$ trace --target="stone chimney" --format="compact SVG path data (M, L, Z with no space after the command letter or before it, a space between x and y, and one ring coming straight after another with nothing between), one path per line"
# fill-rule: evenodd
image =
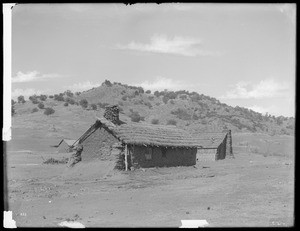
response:
M117 105L113 105L111 106L107 106L105 107L104 118L105 118L115 124L118 125L120 124L119 115L119 109Z
M226 142L226 157L229 158L234 158L232 147L232 141L231 130L228 130Z

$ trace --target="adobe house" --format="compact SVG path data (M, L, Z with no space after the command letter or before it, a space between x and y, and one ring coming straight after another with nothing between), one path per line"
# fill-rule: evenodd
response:
M91 161L95 159L108 160L116 161L115 168L128 170L134 168L139 168L171 166L191 166L196 164L196 158L199 148L203 148L200 143L200 138L192 135L188 132L175 126L165 125L156 125L144 123L125 123L119 120L119 110L117 106L107 106L103 117L97 118L96 122L73 144L79 143L83 145L82 161Z
M74 144L76 140L68 139L62 139L59 144L54 146L55 147L57 147L57 152L60 153L65 153L72 152L73 144Z

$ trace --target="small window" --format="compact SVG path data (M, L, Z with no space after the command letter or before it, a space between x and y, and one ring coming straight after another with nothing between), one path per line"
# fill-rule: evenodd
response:
M166 154L167 150L166 149L162 149L162 157L165 158L166 158Z
M146 160L151 160L152 158L152 148L146 148L145 156Z

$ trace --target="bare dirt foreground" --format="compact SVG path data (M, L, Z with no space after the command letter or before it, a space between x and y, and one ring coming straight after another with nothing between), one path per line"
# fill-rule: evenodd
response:
M205 163L199 163L193 167L183 167L140 169L130 172L121 172L112 170L113 163L107 162L78 163L72 170L61 164L51 165L42 163L41 153L26 151L12 151L8 153L7 167L8 181L9 210L13 211L13 218L16 222L18 227L57 227L61 221L78 221L86 227L181 227L181 220L207 220L210 227L263 226L292 226L294 214L294 159L290 156L265 156L254 153L241 152L235 155L236 159ZM44 158L51 156L55 158L62 157L62 154L43 154Z

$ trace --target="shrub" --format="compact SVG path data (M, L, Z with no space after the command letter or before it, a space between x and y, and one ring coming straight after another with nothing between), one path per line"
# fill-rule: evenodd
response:
M81 106L83 107L81 108L87 108L88 104L88 101L85 99L81 99L79 103L80 105Z
M97 105L93 103L93 104L90 105L92 109L93 110L97 110Z
M167 121L167 125L176 125L177 123L178 122L172 119L171 119Z
M78 96L82 93L80 92L75 92L75 95Z
M143 118L145 117L141 117L138 112L132 112L132 114L128 117L130 117L132 122L138 122L145 119Z
M169 100L168 96L163 96L163 99L162 99L165 104L167 104L168 100Z
M39 97L41 101L45 101L47 99L47 95L42 95L42 93Z
M55 110L52 108L49 107L45 109L44 114L47 115L47 116L52 114L55 113Z
M156 97L159 97L160 95L159 91L155 91L154 94Z
M38 108L33 108L31 112L34 113L38 111Z
M40 102L36 99L38 98L35 98L31 100L33 104L38 104Z
M69 105L68 102L65 102L64 105L66 107Z
M176 110L171 111L171 115L172 114L176 115L177 118L184 120L189 120L191 119L191 115L184 109L179 108Z
M75 95L69 90L68 90L64 92L66 96L67 95L69 97L73 97Z
M151 101L155 100L154 99L154 96L150 96L147 98Z
M106 81L101 85L106 85L108 87L112 87L113 84L108 80L104 80Z
M14 105L16 103L12 98L11 101L11 105Z
M74 105L75 104L75 100L69 97L68 96L65 100L65 102L67 102L69 104Z
M159 120L157 119L152 119L151 122L153 124L159 124Z
M51 99L55 97L53 95L49 95L49 99L50 97Z
M24 98L25 97L21 95L19 96L18 97L18 103L22 103L22 104L26 102Z
M148 106L149 110L150 108L151 110L152 106L150 102L145 102L144 105Z
M64 101L64 98L61 92L59 95L57 94L54 95L54 100L60 101Z
M43 109L44 109L44 105L41 101L38 105L38 108Z
M106 106L110 104L106 103L102 103L100 102L97 104L100 108L105 109Z
M151 90L148 90L144 93L151 94Z

